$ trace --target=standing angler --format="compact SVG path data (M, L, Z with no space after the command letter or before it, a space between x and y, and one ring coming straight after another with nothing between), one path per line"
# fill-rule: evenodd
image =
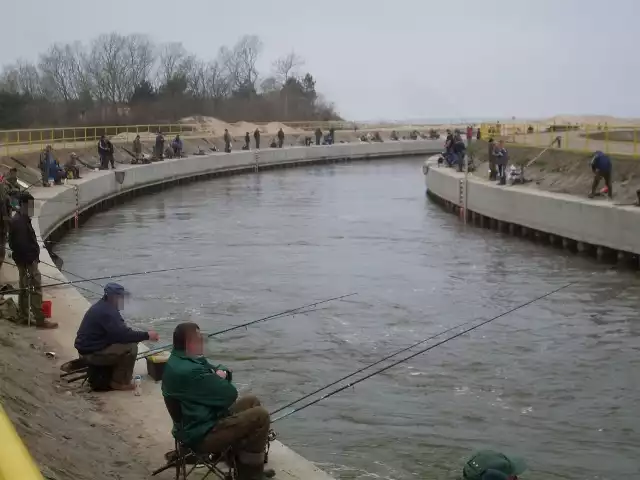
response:
M225 134L224 132L223 138L225 145L225 153L231 153L231 136L227 129L225 129Z
M611 178L612 172L612 163L610 158L601 151L596 151L591 161L591 166L594 176L591 192L588 196L592 199L596 194L596 190L601 179L604 179L607 190L607 194L610 199L612 198L613 194Z
M9 231L9 244L12 251L13 259L18 269L19 277L19 296L18 303L19 323L30 324L30 316L34 316L36 328L49 329L54 329L58 327L57 323L46 320L42 311L42 290L41 277L38 266L40 250L30 217L34 208L34 197L26 191L19 195L19 212L11 219Z
M108 170L109 147L108 142L105 136L106 135L102 135L99 140L97 147L98 149L98 153L100 161L100 170Z
M257 149L261 148L260 147L260 132L259 128L256 128L253 135L254 135L255 147Z
M283 147L285 135L282 128L280 128L277 133L278 143L278 148L282 148Z

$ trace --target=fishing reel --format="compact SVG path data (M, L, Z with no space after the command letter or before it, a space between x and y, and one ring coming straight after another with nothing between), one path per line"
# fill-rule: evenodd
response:
M277 437L277 433L272 429L270 429L268 433L266 450L265 452L264 463L267 464L268 462L270 447L271 442L275 441Z

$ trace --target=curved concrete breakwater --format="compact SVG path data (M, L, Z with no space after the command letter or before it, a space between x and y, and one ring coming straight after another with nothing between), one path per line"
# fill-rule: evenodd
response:
M123 198L173 184L222 175L309 164L371 159L396 156L433 154L441 149L440 142L426 141L399 141L384 143L341 144L330 146L298 147L226 154L222 153L172 160L146 165L133 166L115 171L90 172L80 180L72 181L67 185L51 188L35 188L32 193L37 200L34 229L41 240L61 234L83 216L110 206ZM142 396L118 394L109 397L107 411L133 430L147 447L157 445L159 453L168 450L171 446L169 418L165 411L158 385L144 381ZM54 319L60 323L60 329L42 334L58 344L58 360L65 361L77 356L72 344L76 330L89 303L73 286L69 285L44 290L44 297L53 301ZM270 465L277 470L278 479L330 479L328 475L280 443L275 441L270 456ZM42 248L40 269L47 283L69 280L59 271L48 264L54 264L46 249ZM145 365L140 361L135 370L142 374L146 373ZM158 454L158 465L163 461Z
M542 191L526 186L501 186L470 174L465 183L465 175L449 168L438 168L436 158L431 158L424 167L427 196L462 216L466 206L467 220L484 227L494 228L523 236L545 241L551 244L593 255L597 258L631 262L637 267L640 254L640 208L633 206L622 206L603 199L593 200L570 195Z

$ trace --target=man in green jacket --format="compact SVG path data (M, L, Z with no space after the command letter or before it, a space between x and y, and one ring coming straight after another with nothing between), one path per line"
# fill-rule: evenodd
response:
M232 446L237 460L238 480L260 480L274 476L273 470L264 471L264 462L270 424L269 412L262 407L257 397L250 395L239 398L235 387L231 382L233 373L223 365L212 366L203 355L204 343L198 324L192 323L181 323L175 329L173 335L173 350L164 370L162 384L162 392L164 396L179 402L182 413L182 421L180 425L174 424L173 434L176 439L193 449L200 452L219 453Z
M524 461L518 457L510 456L508 457L501 453L489 450L483 450L475 453L466 463L463 470L463 480L517 480L517 476L523 473L526 469L526 465Z

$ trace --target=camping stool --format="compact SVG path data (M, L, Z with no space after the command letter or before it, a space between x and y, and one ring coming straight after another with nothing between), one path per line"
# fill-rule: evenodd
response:
M154 471L152 477L171 468L175 468L175 480L187 480L187 478L197 467L203 467L208 469L207 473L201 478L204 479L213 473L219 480L235 480L237 477L237 472L235 464L235 458L230 446L222 452L214 454L197 452L181 443L180 441L174 439L175 450L165 455L167 462L164 466ZM179 425L182 421L182 412L180 403L176 400L164 396L165 404L174 424ZM187 465L191 466L187 471Z

